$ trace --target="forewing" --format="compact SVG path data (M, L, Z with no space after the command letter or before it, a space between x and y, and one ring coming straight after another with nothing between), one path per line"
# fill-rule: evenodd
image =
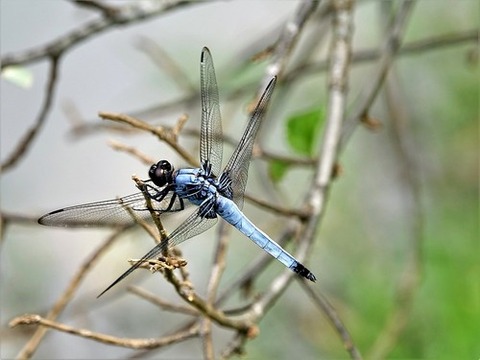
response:
M276 77L273 77L270 81L263 93L252 114L246 129L242 137L223 172L228 174L232 182L233 200L241 210L243 206L243 199L248 176L248 170L254 142L260 125L265 113L276 83Z
M143 263L148 260L157 258L166 248L170 248L175 246L190 238L195 236L205 231L211 227L216 223L217 218L206 218L205 214L210 213L213 208L214 202L210 199L200 205L196 211L194 212L170 234L167 241L163 241L154 247L137 262L133 265L110 285L98 296L98 298L129 275Z
M129 208L134 211L136 217L150 221L151 216L147 206L144 194L140 192L135 194L129 195L121 198L84 204L68 207L54 211L43 216L38 221L40 224L50 226L70 227L81 226L86 227L124 225L133 224L135 220L126 208ZM173 191L169 191L161 201L151 200L152 209L160 213L169 212L173 212L183 210L183 204Z
M212 58L208 48L204 47L201 54L200 70L201 82L201 100L202 112L200 142L200 160L202 164L207 160L211 163L213 174L217 176L219 175L221 168L223 146L222 135L221 117L219 105L219 96L214 67Z

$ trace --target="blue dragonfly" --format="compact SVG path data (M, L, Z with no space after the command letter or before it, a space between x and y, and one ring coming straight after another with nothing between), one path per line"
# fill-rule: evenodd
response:
M180 211L193 204L198 208L169 235L167 239L158 244L133 265L99 295L99 297L129 275L143 263L158 257L167 250L205 231L214 225L220 216L240 231L261 248L297 274L312 281L316 280L315 275L251 222L241 210L248 176L248 170L255 138L276 84L276 77L272 78L263 93L251 116L245 132L224 169L221 171L223 147L222 132L218 90L212 57L207 47L202 49L200 66L202 113L200 135L200 168L182 168L177 170L166 160L162 160L150 167L148 179L138 193L113 200L102 201L68 207L48 213L39 219L40 224L51 226L74 226L115 225L132 223L136 220L133 216L145 219L151 218L150 210L160 214Z

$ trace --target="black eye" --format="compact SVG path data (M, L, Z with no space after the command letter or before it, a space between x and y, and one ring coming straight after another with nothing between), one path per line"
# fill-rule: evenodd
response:
M167 160L162 160L155 164L152 165L149 170L149 176L153 183L159 186L163 186L172 181L172 177L173 167Z
M171 171L172 169L172 165L166 160L160 160L157 165L162 169L166 171Z

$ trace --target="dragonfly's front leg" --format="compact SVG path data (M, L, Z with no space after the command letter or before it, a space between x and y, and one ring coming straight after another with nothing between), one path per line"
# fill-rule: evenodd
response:
M152 210L163 212L178 211L182 211L185 207L183 199L175 192L175 188L173 184L169 184L160 190L157 188L143 182L138 188L150 199L154 201L159 204L161 204L171 192L171 197L164 203L162 207L156 207Z

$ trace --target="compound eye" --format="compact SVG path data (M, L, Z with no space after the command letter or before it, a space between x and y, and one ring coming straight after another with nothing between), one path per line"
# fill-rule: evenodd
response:
M170 172L172 169L172 165L166 160L162 160L157 163L158 167L166 171Z
M152 165L149 170L149 176L153 183L161 187L165 185L170 182L171 182L172 178L172 172L173 168L169 162L165 160L162 160L155 164Z

